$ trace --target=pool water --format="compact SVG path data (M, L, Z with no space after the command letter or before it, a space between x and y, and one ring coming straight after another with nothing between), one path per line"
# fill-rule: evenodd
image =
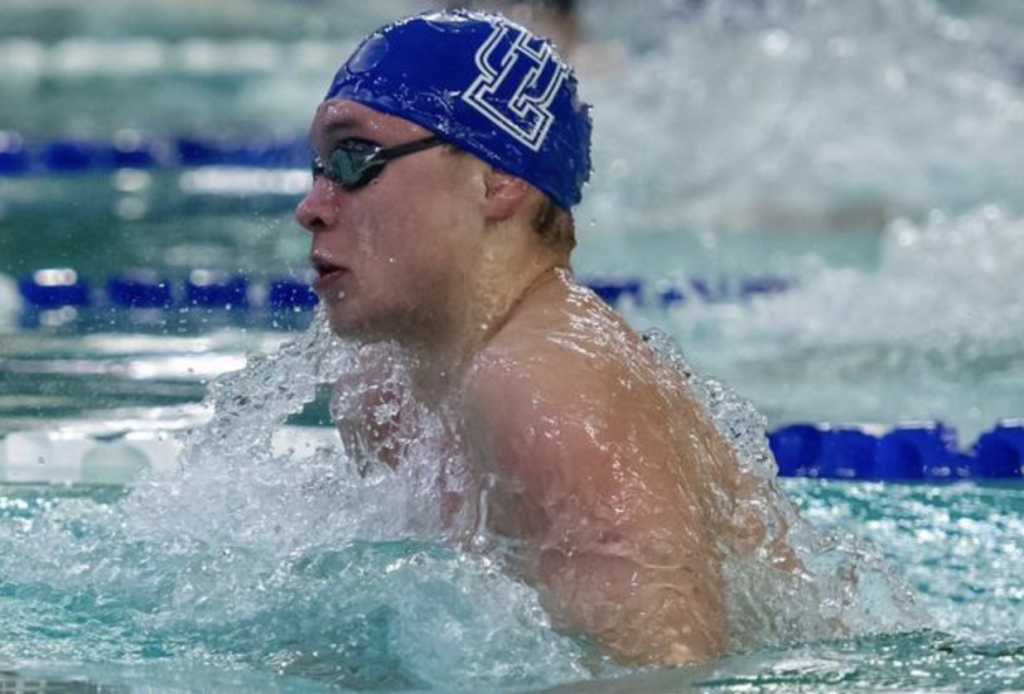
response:
M804 602L848 607L844 631L828 633L792 601L792 625L766 625L728 656L706 666L633 672L609 664L578 641L553 630L534 593L484 553L460 553L417 525L415 486L382 478L353 482L329 426L322 380L345 362L309 347L319 334L310 310L265 310L258 292L279 278L306 279L308 240L290 217L309 175L293 163L112 169L96 160L74 172L45 162L45 147L66 140L172 147L186 138L231 147L299 142L336 64L364 31L421 6L406 2L151 2L143 14L125 0L55 1L41 6L19 0L0 7L0 679L0 691L190 692L449 691L679 692L688 691L1008 691L1024 689L1024 581L1021 576L1024 488L1012 482L937 486L784 480L780 485L810 525L804 549L834 571L851 567L863 580L850 595L810 595ZM620 307L638 327L667 330L701 373L724 381L754 404L770 428L794 422L890 425L909 420L941 420L956 428L964 448L1001 418L1024 416L1024 212L1017 174L1024 162L1023 15L1011 2L940 3L923 0L700 2L669 0L649 7L582 2L587 30L624 63L583 73L584 95L596 104L595 178L577 215L581 244L574 267L583 279L640 283ZM106 279L138 268L170 281L177 291L199 271L247 277L255 289L248 309L123 309L103 299ZM95 288L87 307L38 310L25 303L16 281L44 268L71 268ZM31 172L4 174L4 155L21 144L38 156ZM755 278L785 278L785 291L743 296L738 286ZM239 396L268 395L264 409L239 405ZM664 305L667 287L681 288L683 300ZM741 426L757 440L757 417Z
M244 547L205 546L187 537L119 544L130 531L90 533L116 513L117 494L109 489L62 490L5 487L0 498L4 528L3 620L7 630L0 656L17 678L90 681L117 691L336 691L344 689L532 690L670 692L701 691L1011 691L1024 686L1019 542L1024 495L1019 489L968 487L923 488L820 483L804 480L787 482L786 491L798 501L805 516L822 527L854 527L903 569L934 623L927 629L762 647L703 666L632 674L608 667L596 679L579 647L550 631L533 597L480 560L458 555L440 546L409 542L370 542L340 546L328 553L312 551L288 566L291 577Z

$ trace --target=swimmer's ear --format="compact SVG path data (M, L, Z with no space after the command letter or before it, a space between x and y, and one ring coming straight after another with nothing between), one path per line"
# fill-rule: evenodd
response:
M485 192L484 208L486 217L490 221L503 221L512 217L527 201L531 188L530 184L519 178L494 168L489 168L484 176Z

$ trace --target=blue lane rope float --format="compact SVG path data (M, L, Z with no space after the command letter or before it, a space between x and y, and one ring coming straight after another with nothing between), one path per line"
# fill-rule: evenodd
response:
M105 292L93 291L91 283L74 270L66 268L54 268L36 271L19 279L18 284L22 298L30 309L41 310L65 308L167 309L178 308L200 308L244 311L258 306L275 310L308 310L316 305L317 299L308 282L294 277L271 278L257 287L250 278L240 274L211 270L194 270L179 282L175 282L162 273L150 270L138 270L106 277ZM255 297L266 296L265 300L257 301Z
M0 177L32 175L63 175L101 173L125 168L140 169L164 169L218 166L246 167L272 169L308 169L311 151L306 137L286 137L231 140L192 137L144 138L135 133L125 133L110 141L65 138L31 144L17 132L0 131Z
M122 275L114 275L107 278L106 287L106 294L111 304L126 308L157 309L168 309L173 306L174 300L171 281L154 271L138 271Z
M833 427L823 424L792 424L770 431L768 438L782 477L804 477L822 480L932 485L959 482L1021 484L1024 464L1024 420L1004 420L980 435L974 445L965 451L956 448L951 428L939 422L901 424L886 431ZM128 432L121 439L107 435L95 438L82 434L79 438L55 437L45 431L29 431L0 436L0 481L37 482L127 483L139 469L155 466L176 470L174 440L165 432ZM330 430L301 427L294 431L321 436L328 442L333 435Z
M75 270L67 268L52 268L39 270L18 280L19 291L28 305L41 309L65 307L84 307L89 305L91 300L90 284L80 277Z
M1007 420L997 424L994 428L982 434L973 446L974 457L985 462L972 472L975 478L999 479L1011 477L1021 477L1024 460L1024 420Z
M278 277L260 283L242 274L200 269L189 272L183 280L175 282L164 273L146 269L111 275L102 282L103 290L94 290L92 284L72 268L45 268L21 277L18 282L20 292L28 308L37 310L98 307L168 309L175 307L198 307L242 310L257 308L310 310L318 300L306 281L295 277ZM636 278L587 280L586 284L609 304L675 308L693 302L713 303L746 301L758 295L782 292L793 286L795 281L781 277L765 276L709 279L700 277L691 277L669 283L664 281L649 282Z
M249 279L244 276L215 271L195 270L188 277L184 283L184 306L244 310L249 308Z
M868 481L947 482L962 480L1021 480L1024 463L1024 419L1003 420L978 437L974 444L965 450L958 447L955 429L941 422L905 423L878 434L861 427L837 427L826 424L797 423L775 429L769 435L769 443L782 476Z
M310 310L315 307L318 302L318 296L310 289L309 285L298 280L289 278L280 278L271 281L268 286L267 299L267 305L273 310L303 309Z

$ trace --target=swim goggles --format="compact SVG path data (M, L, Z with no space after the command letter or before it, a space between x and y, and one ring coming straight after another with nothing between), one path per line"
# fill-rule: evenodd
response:
M442 144L443 140L434 135L426 138L388 148L384 148L370 141L358 139L348 139L343 141L331 151L326 162L318 157L314 158L311 165L313 179L323 176L350 191L354 191L366 185L380 175L386 165L393 160Z

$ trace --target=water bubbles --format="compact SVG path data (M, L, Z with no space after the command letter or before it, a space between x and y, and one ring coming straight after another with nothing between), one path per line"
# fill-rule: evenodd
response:
M780 421L823 420L853 422L887 422L910 418L942 419L958 427L961 437L969 440L993 420L1019 409L1019 374L1024 338L1024 301L1016 288L1024 269L1024 221L999 206L988 205L962 215L936 210L923 221L900 219L889 225L880 239L878 266L864 269L830 265L808 267L799 283L787 294L761 298L745 306L691 306L671 317L674 333L685 342L713 337L716 350L703 354L703 367L727 376ZM822 395L822 383L828 383L830 395Z
M887 89L894 92L900 92L904 90L907 84L907 76L903 69L897 66L891 66L883 70L883 81Z
M761 527L765 530L754 551L745 546L747 541L722 540L732 647L737 648L831 637L838 633L861 633L916 628L927 622L906 585L879 553L850 534L819 531L801 518L776 481L776 467L765 437L767 419L753 404L722 383L696 374L676 344L661 330L646 331L644 341L681 374L734 451L746 480L740 481L736 500L724 494L715 500L736 527Z
M890 213L916 215L937 205L961 213L993 199L1012 211L1021 207L1023 197L1012 173L1024 167L1018 142L1024 134L1024 93L1016 76L1015 35L999 36L1004 29L985 16L950 17L933 2L866 0L855 5L820 2L714 3L701 11L664 21L653 47L631 56L629 79L616 72L587 85L603 119L595 131L595 176L583 208L600 205L602 219L609 228L643 231L710 225L762 229L782 212L787 227L819 228L824 223L860 230L883 225ZM847 214L852 202L862 213Z
M840 36L836 36L829 39L826 45L827 51L833 56L846 59L856 57L858 53L858 46L857 42L846 37Z
M764 33L762 40L762 46L766 55L773 58L779 56L788 50L792 42L791 37L784 31L776 29Z
M206 405L214 410L209 424L186 435L177 472L146 471L125 498L98 502L88 498L60 499L26 519L5 520L23 511L8 503L0 530L0 575L6 587L17 587L16 605L56 623L76 624L87 618L113 626L67 642L66 661L140 662L158 649L165 656L271 668L348 687L475 689L497 686L545 686L590 676L590 654L576 640L555 633L533 590L497 569L490 558L457 550L439 512L439 494L461 490L461 461L442 450L450 431L408 395L408 357L394 345L358 347L332 336L322 306L308 331L276 353L253 358L242 371L219 377L211 386ZM288 419L327 398L336 417L360 399L381 395L358 387L360 369L373 364L391 371L377 383L400 400L382 399L374 415L383 428L379 448L400 448L402 466L371 465L358 475L354 457L380 451L348 450L334 429L292 426ZM37 657L37 641L8 634L0 654L17 662ZM451 520L466 538L476 530L471 518ZM438 468L446 473L445 487L437 487ZM124 450L123 465L130 468L135 460ZM16 623L32 623L31 614Z

